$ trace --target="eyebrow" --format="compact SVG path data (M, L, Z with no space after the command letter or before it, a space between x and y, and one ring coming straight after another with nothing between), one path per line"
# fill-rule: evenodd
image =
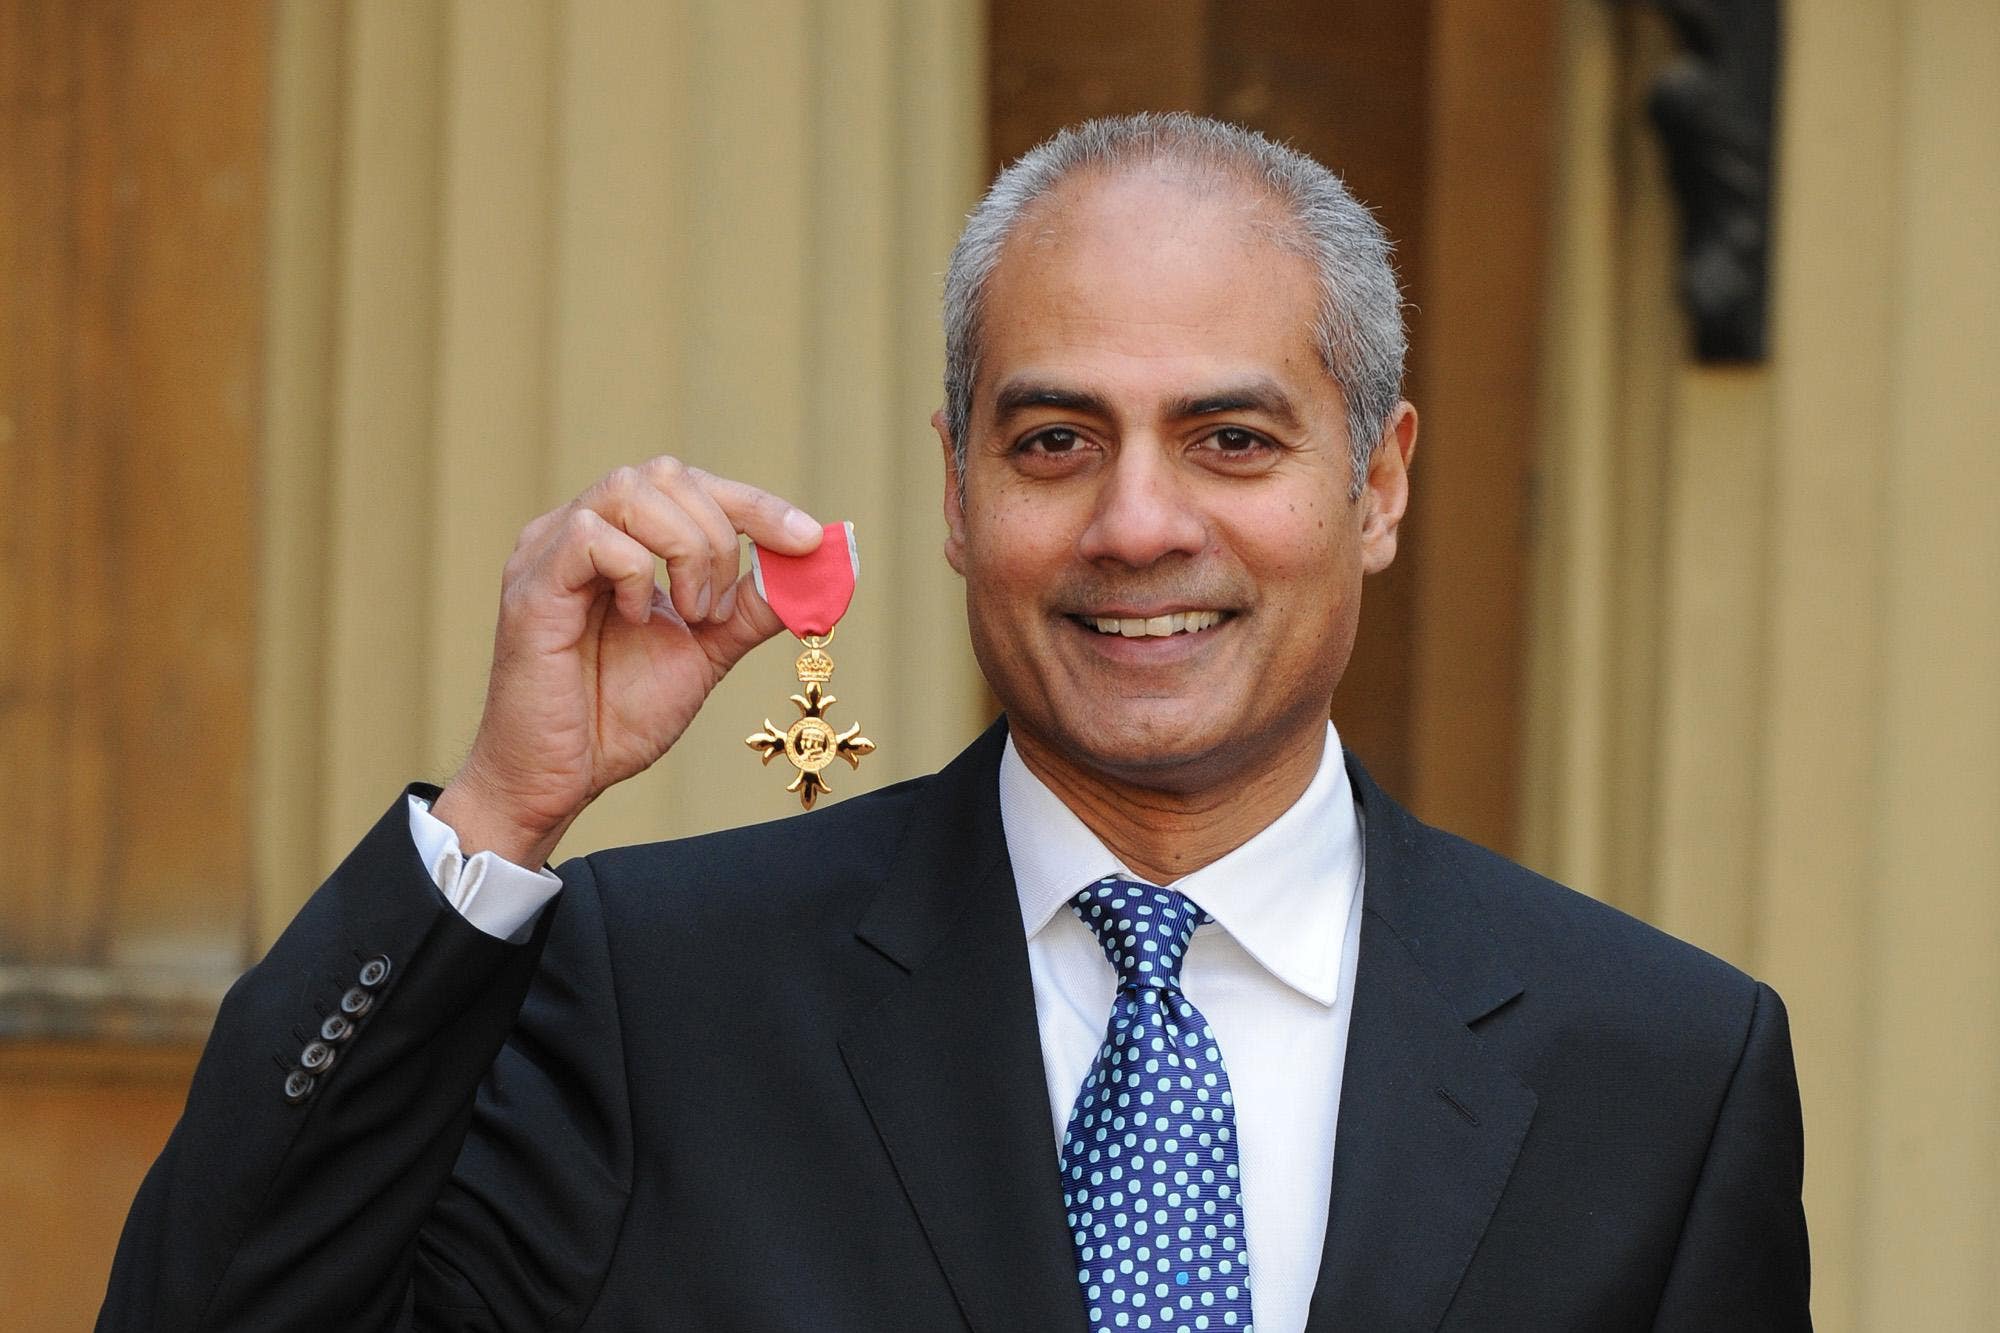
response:
M1166 404L1166 416L1174 421L1246 410L1264 415L1293 430L1301 426L1301 417L1291 398L1275 380L1259 377L1235 384L1175 397ZM1093 391L1045 381L1017 380L1003 384L996 393L996 416L1002 420L1031 408L1051 408L1104 418L1116 415L1106 397Z
M1095 392L1067 387L1052 383L1017 379L1001 386L996 395L996 415L1003 420L1019 412L1033 408L1049 408L1106 418L1113 415L1107 400Z
M1208 392L1178 397L1167 404L1167 415L1174 420L1246 411L1264 415L1291 429L1298 429L1302 421L1289 395L1274 380L1258 378Z

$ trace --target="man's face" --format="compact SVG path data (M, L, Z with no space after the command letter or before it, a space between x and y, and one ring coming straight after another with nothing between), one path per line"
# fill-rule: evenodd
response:
M1215 791L1315 742L1353 642L1362 576L1393 559L1416 423L1404 404L1360 498L1349 499L1352 472L1343 398L1313 344L1317 289L1312 265L1269 240L1270 206L1249 188L1192 193L1181 182L1131 174L1069 184L1018 227L989 282L961 500L946 447L947 557L966 581L969 627L977 656L1024 750L1086 772L1171 792Z

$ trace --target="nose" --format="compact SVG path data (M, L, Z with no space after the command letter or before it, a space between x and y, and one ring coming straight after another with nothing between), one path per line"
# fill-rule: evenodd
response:
M1161 448L1127 443L1104 471L1093 517L1079 539L1079 555L1091 561L1111 560L1134 568L1145 568L1172 554L1198 555L1206 543L1207 528L1192 498Z

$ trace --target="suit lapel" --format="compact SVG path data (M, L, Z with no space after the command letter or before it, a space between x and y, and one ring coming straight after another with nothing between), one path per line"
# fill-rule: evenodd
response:
M1441 1322L1506 1184L1535 1109L1536 1097L1486 1046L1470 1025L1520 994L1521 987L1498 956L1476 899L1437 850L1441 837L1401 810L1350 761L1367 837L1364 911L1337 1135L1327 1235L1308 1328L1435 1328Z
M912 817L887 883L856 930L860 939L905 969L900 982L841 1039L842 1055L968 1323L977 1330L1083 1330L1085 1322L1065 1220L1025 943L998 810L997 767L1005 733L999 723L931 782ZM1364 909L1325 1246L1307 1328L1434 1328L1441 1322L1506 1184L1535 1108L1535 1096L1487 1048L1471 1026L1521 993L1483 924L1482 907L1438 849L1442 837L1401 810L1350 761L1368 835Z
M931 783L915 810L888 883L856 930L861 939L906 970L901 982L840 1040L844 1059L968 1323L978 1330L1083 1330L1083 1307L1061 1200L1057 1144L1053 1140L1026 947L998 812L997 771L1005 729L998 723Z

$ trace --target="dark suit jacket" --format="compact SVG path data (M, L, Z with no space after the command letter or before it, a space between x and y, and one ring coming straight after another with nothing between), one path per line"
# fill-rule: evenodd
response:
M465 923L430 885L398 801L225 1001L179 1126L139 1193L120 1246L99 1328L1063 1330L1085 1327L1060 1192L1027 959L997 805L998 725L942 773L772 825L593 855L564 867L565 890L526 944L501 943ZM1799 1110L1785 1014L1775 993L1707 955L1415 820L1351 765L1366 825L1365 907L1327 1230L1313 1329L1785 1330L1808 1326ZM358 1028L298 1103L284 1095L302 1048L375 957L390 967L364 995Z

